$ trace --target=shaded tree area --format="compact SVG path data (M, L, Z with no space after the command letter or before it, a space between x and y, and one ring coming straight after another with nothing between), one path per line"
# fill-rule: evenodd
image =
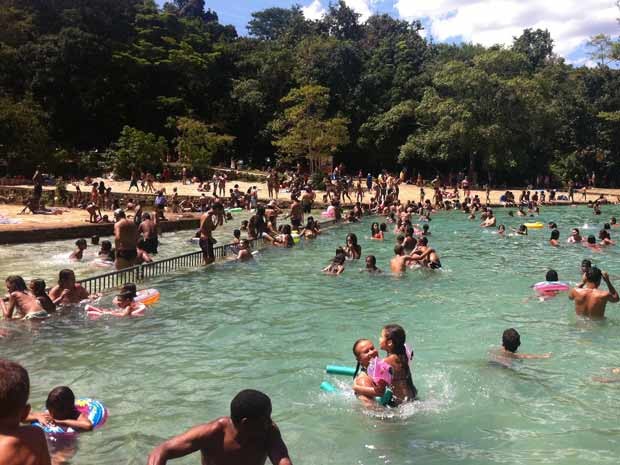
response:
M255 166L302 161L309 169L321 166L331 157L353 169L395 169L405 165L411 172L433 177L436 171L475 172L480 182L523 184L539 175L552 174L558 182L580 179L593 172L607 183L620 183L620 71L608 67L619 60L617 39L599 34L590 41L591 58L598 64L594 68L574 67L556 55L549 31L526 29L509 47L435 44L424 39L421 23L402 21L386 15L374 15L364 21L342 1L332 3L321 21L306 20L300 7L270 8L254 13L248 25L249 37L239 37L233 26L223 25L206 0L172 0L160 7L152 0L0 0L0 155L12 173L26 173L39 163L48 169L76 173L102 165L125 176L132 169L159 170L166 160L180 161L203 173L209 165L237 158Z

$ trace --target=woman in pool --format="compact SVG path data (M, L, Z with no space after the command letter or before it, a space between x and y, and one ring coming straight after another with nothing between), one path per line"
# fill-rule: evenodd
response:
M336 254L331 263L326 267L322 271L327 274L335 275L339 275L343 273L345 266L346 256L342 247L338 247L336 250Z
M559 243L560 233L558 229L552 229L551 234L550 240L549 241L550 245L555 247L559 247Z
M371 239L383 239L383 237L381 235L379 228L379 223L375 222L373 222L371 226Z
M283 225L281 232L272 242L274 246L290 248L294 246L294 242L293 238L291 234L291 225Z
M371 361L378 356L378 352L374 346L373 342L367 339L358 339L353 346L353 353L357 361L356 373L353 384L353 389L358 399L367 407L373 407L375 404L374 398L378 396L382 396L385 391L385 386L380 386L376 385L371 377L367 373L367 369Z
M344 251L347 257L352 260L356 260L361 258L362 248L358 243L356 235L353 233L349 233L346 238L346 244L344 248Z
M615 242L612 240L608 229L602 229L599 233L600 245L605 246L615 245Z
M498 231L497 231L499 235L504 236L506 231L505 225L504 224L500 224L498 227Z
M393 324L385 326L382 330L380 338L380 348L387 352L387 357L383 360L390 365L394 371L391 388L394 394L392 401L393 405L397 406L405 402L412 401L417 397L417 390L412 381L412 375L410 367L410 362L413 358L413 351L409 354L405 345L406 339L406 335L404 330L400 325Z
M580 234L580 232L578 228L573 228L571 232L571 236L567 239L567 243L572 243L570 244L576 243L580 243L583 241L583 237Z

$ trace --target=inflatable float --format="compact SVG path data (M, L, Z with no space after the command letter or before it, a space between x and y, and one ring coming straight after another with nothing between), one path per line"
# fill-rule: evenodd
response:
M108 416L108 411L100 401L88 398L77 399L75 405L76 409L82 414L87 415L93 426L93 429L101 428L107 420ZM43 425L38 422L34 422L33 425L39 427L50 436L58 438L67 438L74 437L80 432L70 427L64 427L56 425Z
M367 374L372 378L375 383L382 382L387 385L391 384L392 380L392 367L378 357L371 361L367 369ZM341 375L354 377L357 373L356 369L352 367L333 365L326 366L326 373L336 375ZM391 389L386 388L383 396L374 398L379 405L386 406L391 402L393 395ZM320 386L320 389L328 393L338 393L339 389L327 381L323 381Z
M544 228L544 224L540 222L535 222L533 223L524 223L524 227L525 226L529 229L540 229Z

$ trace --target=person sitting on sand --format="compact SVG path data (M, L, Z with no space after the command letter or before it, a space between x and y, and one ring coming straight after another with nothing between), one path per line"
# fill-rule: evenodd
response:
M236 395L230 404L230 417L222 417L208 423L196 427L157 446L148 457L147 465L165 465L169 459L179 458L200 451L203 463L214 464L264 465L268 457L273 465L292 465L287 449L277 425L271 419L272 408L270 398L260 391L244 390Z
M602 272L598 267L591 267L586 274L586 284L582 287L577 286L570 291L568 297L575 302L575 310L577 315L583 316L595 319L604 319L607 302L617 303L620 299L618 293L611 282L607 272ZM605 281L609 291L599 290L601 279Z
M492 354L500 357L514 359L546 359L551 357L551 353L541 354L520 354L516 353L521 344L520 335L516 329L512 328L504 330L502 337L502 346L499 351Z
M69 258L71 260L77 261L82 260L83 256L83 252L87 249L87 243L85 239L78 239L75 244L76 246L76 250L74 250L71 254Z
M51 465L46 438L44 432L36 426L20 426L28 417L30 410L28 400L30 389L30 382L28 373L21 365L4 359L0 359L0 464L5 465Z
M373 407L375 405L375 397L384 395L386 386L380 386L376 384L366 371L371 361L378 356L378 352L372 341L365 339L358 339L353 346L353 353L357 362L356 373L353 384L353 390L360 401L367 407Z
M327 274L338 275L342 274L345 268L346 256L343 247L338 247L336 250L336 254L331 263L326 267L322 271Z
M64 386L60 386L53 389L48 395L46 402L46 412L31 412L25 421L31 423L38 422L43 426L54 425L67 428L71 428L77 431L92 431L93 425L89 419L87 414L79 412L75 406L75 396L73 392L69 387Z
M43 308L40 302L33 296L27 292L26 284L21 276L13 275L8 277L5 282L8 292L8 301L5 307L4 301L0 300L4 319L13 319L16 312L20 314L21 319L26 320L41 320L50 316Z
M559 244L560 233L558 229L552 229L551 234L550 241L549 239L549 244L554 247L559 247L560 243Z
M363 269L359 271L361 272L365 272L373 274L376 273L382 273L382 270L377 267L376 264L376 257L374 255L370 255L365 258L366 267Z
M40 279L34 279L30 281L29 286L30 293L38 300L44 310L48 313L54 313L56 310L56 306L49 296L46 291L46 284L44 280Z
M89 293L81 285L76 283L75 273L69 269L64 269L59 272L58 284L50 290L49 296L56 305L66 305L77 304L83 300L90 298Z
M404 330L401 326L395 324L391 324L383 327L380 338L380 349L386 351L387 355L384 361L392 367L393 371L392 383L389 388L394 392L390 406L397 406L405 402L409 402L415 400L417 396L417 390L412 380L412 375L410 364L413 358L413 352L408 350L405 344L406 340L406 334Z

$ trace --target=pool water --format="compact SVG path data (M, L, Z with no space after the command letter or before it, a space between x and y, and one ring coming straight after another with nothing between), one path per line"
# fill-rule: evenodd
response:
M104 402L111 412L105 428L83 435L71 464L144 464L149 451L158 443L194 425L227 414L230 400L240 389L256 387L272 397L274 420L279 424L294 463L311 465L376 464L596 464L617 463L620 445L617 415L620 385L595 383L593 376L611 377L610 368L620 365L618 305L608 304L607 320L595 323L578 319L565 294L543 303L534 298L530 285L543 279L549 266L557 270L562 280L578 281L580 260L588 257L613 276L620 276L619 246L597 253L565 242L570 227L590 225L583 233L596 233L609 216L620 213L616 207L604 207L603 217L594 217L588 208L545 209L539 221L556 221L562 233L562 247L554 249L547 244L549 230L532 230L528 237L499 237L457 212L436 215L431 223L431 244L439 251L444 268L441 272L414 270L401 277L358 273L363 263L349 263L342 277L325 276L320 273L350 230L359 236L364 255L375 253L379 267L388 270L394 242L391 234L385 242L368 241L371 218L360 224L339 226L291 250L269 249L261 252L254 263L222 263L210 268L148 282L162 292L162 299L144 318L88 321L79 310L36 326L1 323L9 333L0 343L3 356L23 363L31 374L33 408L42 408L48 390L62 384L71 386L78 396L91 396ZM420 401L383 413L365 412L351 394L337 395L322 393L318 388L324 378L346 388L350 379L324 375L325 364L353 365L351 346L360 336L378 341L381 327L389 322L403 325L415 350L414 381L420 393ZM512 326L521 332L523 353L553 352L551 359L518 361L509 369L489 362L488 351L499 344L503 330ZM498 210L499 221L516 228L520 221ZM170 463L197 464L200 458L193 456Z

